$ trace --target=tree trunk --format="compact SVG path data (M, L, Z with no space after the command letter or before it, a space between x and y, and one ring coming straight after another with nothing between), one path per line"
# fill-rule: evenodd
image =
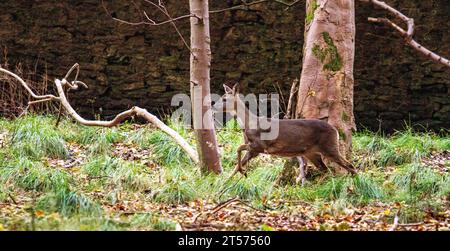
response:
M222 171L215 132L213 118L211 110L210 85L210 71L211 57L210 42L209 19L209 9L207 0L190 0L190 11L197 16L190 18L191 32L191 47L190 70L191 96L193 104L192 106L193 122L197 140L197 147L201 165L201 169L203 173L210 172L221 173Z
M296 113L296 118L315 118L327 121L338 130L340 141L340 151L349 159L351 151L352 130L356 129L353 112L353 90L354 80L353 76L355 29L355 15L354 0L307 0L306 7L307 11L305 25L305 40L303 55L303 63L298 95Z

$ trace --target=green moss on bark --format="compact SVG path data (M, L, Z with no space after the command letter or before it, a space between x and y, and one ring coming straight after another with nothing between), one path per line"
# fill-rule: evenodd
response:
M338 127L339 139L345 141L346 141L346 137L347 138L345 133L343 129L339 128Z
M325 49L316 44L315 43L312 49L313 55L317 57L322 63L325 63L323 67L324 70L327 70L335 72L340 70L342 68L343 62L342 64L342 59L338 52L336 45L335 45L333 40L328 32L324 32L323 31L322 36L326 45Z
M311 4L308 9L306 16L306 20L305 20L307 25L311 23L313 21L316 9L320 6L316 3L318 2L314 0L314 1L311 2Z
M350 120L350 119L349 115L345 112L343 112L342 115L342 120L345 122L349 122Z

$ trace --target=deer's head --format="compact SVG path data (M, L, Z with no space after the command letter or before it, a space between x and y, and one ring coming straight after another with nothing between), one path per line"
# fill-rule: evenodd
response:
M233 87L229 87L229 86L225 84L223 85L225 93L221 98L214 106L214 110L218 112L226 112L230 113L234 116L236 114L237 106L237 101L239 93L239 85L237 82Z

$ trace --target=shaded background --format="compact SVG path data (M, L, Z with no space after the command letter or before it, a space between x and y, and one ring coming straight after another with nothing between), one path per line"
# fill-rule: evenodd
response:
M82 67L80 78L89 85L90 89L71 94L72 105L82 114L89 117L99 114L106 118L135 104L154 112L169 112L172 95L189 92L189 53L171 25L155 27L143 26L131 26L113 21L103 8L100 0L1 0L0 5L0 40L2 64L6 53L10 65L21 63L39 74L47 74L51 79L62 76L77 61ZM450 127L450 102L449 98L450 70L425 59L413 50L405 46L401 38L388 27L367 23L367 17L387 16L385 12L377 11L356 1L357 25L355 64L355 117L359 128L382 129L389 131L402 128L406 122L436 130ZM280 86L287 98L293 78L300 77L305 11L303 2L286 11L284 6L272 3L252 6L249 11L232 11L211 15L211 44L213 56L211 78L212 92L222 94L222 83L231 80L239 80L243 92L266 93L275 91L275 86ZM450 5L448 0L412 1L386 1L416 21L416 39L426 47L446 57L450 57ZM132 21L141 20L137 7L128 0L105 1L113 16ZM173 1L165 1L172 16L188 14L188 1ZM209 9L218 9L238 4L239 0L227 1L211 0ZM185 38L189 43L189 19L176 22ZM160 13L148 6L139 6L156 19L164 20Z

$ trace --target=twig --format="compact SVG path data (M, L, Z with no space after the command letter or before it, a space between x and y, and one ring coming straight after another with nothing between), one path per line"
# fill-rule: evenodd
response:
M240 203L256 211L261 211L259 212L267 213L267 211L260 209L254 207L248 203L241 200L239 200Z
M281 98L281 100L280 100L282 104L281 109L282 111L280 112L284 112L286 115L287 109L287 105L284 97L283 92L281 88L279 83L277 82L278 83L274 84L273 85L278 93L278 94Z
M424 222L418 222L414 223L409 223L397 224L400 226L405 227L418 226L424 224Z
M393 224L389 230L390 231L395 231L399 224L399 220L398 211L395 216Z
M237 201L240 201L239 196L235 196L237 197L232 198L220 203L212 209L210 211L197 214L194 218L194 219L193 223L197 223L196 222L200 216L206 215L210 216L210 215L214 214L219 211L223 208Z
M368 20L369 22L382 23L390 26L396 30L404 39L407 44L419 52L433 61L440 63L450 68L450 60L443 57L435 53L424 47L413 39L414 31L414 19L408 17L399 11L384 2L376 0L359 0L368 3L372 3L372 4L390 12L396 17L399 18L407 24L407 29L406 31L402 28L387 18L377 18L369 17Z
M291 3L287 3L283 1L279 0L259 0L257 1L249 2L245 2L242 4L234 6L227 8L216 10L209 11L209 13L217 13L234 10L248 10L248 9L250 6L262 3L269 2L273 2L281 4L287 6L286 10L290 8L299 2L300 2L300 0L296 0Z
M219 201L220 199L223 195L224 195L226 191L237 185L240 180L241 180L243 176L241 176L232 186L228 187L227 187L221 191L218 197ZM229 181L231 180L232 176L231 176L223 183L225 184Z
M18 204L16 200L12 195L11 193L8 193L8 197L12 200L13 203L17 205Z
M194 224L195 224L200 216L207 215L207 217L204 222L208 219L208 217L216 213L222 209L234 203L242 204L243 205L254 210L259 211L265 213L267 213L267 211L253 207L253 206L246 202L241 200L238 196L232 198L220 203L212 209L207 212L200 213L195 217L193 222L191 223Z
M193 53L189 45L184 37L176 25L175 22L183 19L195 17L201 21L201 17L199 17L193 13L188 14L173 18L171 16L168 12L166 8L160 0L157 4L149 0L143 0L146 2L154 6L165 15L168 19L164 21L157 22L150 18L146 12L147 11L142 12L146 20L145 22L144 20L137 22L133 22L114 17L112 15L108 10L103 0L102 1L102 6L105 11L113 20L130 25L136 26L141 25L159 26L164 25L169 23L173 26L186 48L192 53Z
M299 81L296 77L293 82L291 88L289 97L288 102L287 109L286 113L284 117L285 119L289 119L295 117L294 115L292 114L296 112L292 109L294 103L293 100L295 96L295 95L298 91L297 84L298 86Z
M143 0L151 4L157 8L169 18L169 20L173 19L169 13L168 12L167 8L163 5L161 1L159 0L159 4L157 5L151 1L147 0ZM190 52L194 57L196 56L193 53L191 48L186 41L186 40L176 25L174 21L171 22L171 23L180 38L183 42L185 46ZM196 14L192 13L191 12L190 17L194 17L200 20L201 20L201 17L198 17ZM144 12L145 15L147 19L149 19L148 15Z
M70 168L76 165L77 164L81 163L79 159L75 159L74 161L70 163L63 166L65 168Z
M149 18L145 11L143 12L145 16L147 21L143 21L135 22L128 21L118 18L113 17L111 13L108 10L103 0L102 1L102 6L105 11L113 20L130 25L136 26L141 25L159 26L183 19L192 17L196 17L195 16L194 14L189 14L181 16L167 20L159 22L157 22ZM154 4L150 1L146 1L146 2Z
M46 99L55 100L59 101L60 99L57 97L53 95L39 95L35 94L24 80L14 73L5 69L0 66L0 72L2 72L6 74L11 76L20 82L21 84L32 97L36 99Z

